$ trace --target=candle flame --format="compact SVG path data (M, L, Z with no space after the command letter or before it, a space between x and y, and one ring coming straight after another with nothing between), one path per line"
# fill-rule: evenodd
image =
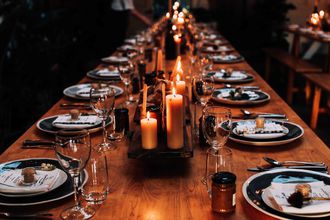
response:
M176 43L180 43L181 41L181 40L180 36L176 34L176 35L173 36L174 40Z
M323 18L325 14L325 13L322 9L319 13L319 14L320 19L324 19Z
M174 25L172 25L172 29L173 31L177 30L177 27Z
M174 20L177 20L178 17L177 14L174 14L173 17Z
M180 81L180 75L178 73L176 76L177 81Z
M147 118L149 121L150 117L150 112L148 110L147 114Z
M174 86L172 89L172 93L175 97L176 93L176 88Z
M170 13L168 11L166 14L166 18L170 18Z

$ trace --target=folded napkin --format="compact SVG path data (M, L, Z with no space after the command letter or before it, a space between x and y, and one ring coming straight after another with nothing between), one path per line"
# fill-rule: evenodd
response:
M248 96L249 94L249 99L247 100L255 100L259 98L259 95L253 91L244 90L243 93L247 94ZM231 92L235 90L233 89L224 90L226 89L222 90L221 89L220 97L225 98L231 98Z
M217 60L221 60L225 61L234 60L238 58L236 55L228 54L230 55L217 55L213 56L213 59Z
M103 58L102 57L102 61L108 62L119 63L124 62L128 62L128 58L126 57L110 56L109 57Z
M58 178L60 174L59 168L51 171L48 171L36 170L35 179L36 177L36 182L33 184L28 186L22 184L23 176L21 175L22 169L13 169L15 170L10 170L2 172L0 175L0 192L2 193L21 194L28 194L42 192L46 192L50 190L54 185Z
M110 77L120 77L120 74L118 70L117 70L102 69L97 71L96 70L96 75Z
M288 177L289 182L272 182L272 183L269 189L274 201L279 209L286 213L301 214L314 214L321 213L330 212L330 201L316 201L314 200L308 203L304 203L303 208L297 208L293 207L287 202L287 198L293 193L295 192L295 188L298 183L307 183L311 186L312 192L310 196L315 197L326 197L326 198L330 197L330 185L325 185L324 181L319 181L312 178L307 178L311 181L310 183L307 179L294 177L291 181Z
M78 119L76 120L72 120L70 115L68 114L64 114L66 115L61 115L56 118L53 122L52 124L54 127L63 128L68 128L66 129L75 128L84 128L92 126L96 126L95 125L100 123L102 121L95 115L80 115Z
M224 77L224 73L222 72L216 72L215 77L218 78L233 79L244 79L248 77L246 74L240 71L233 71L229 77Z

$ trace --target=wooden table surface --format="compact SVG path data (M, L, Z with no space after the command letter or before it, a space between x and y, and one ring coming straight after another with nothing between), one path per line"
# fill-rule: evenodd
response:
M201 183L205 162L206 149L194 144L194 158L182 160L172 160L148 161L129 159L127 155L128 143L124 142L118 145L118 149L107 154L109 158L110 185L111 191L106 200L98 209L93 219L215 219L272 219L251 207L243 197L241 188L243 184L253 173L246 170L246 168L264 164L262 157L266 156L281 160L322 161L330 165L330 150L319 138L251 67L245 62L235 64L215 65L218 69L232 67L246 70L254 76L256 80L245 85L257 85L271 96L271 100L264 104L244 108L250 111L255 111L279 113L283 113L287 115L290 121L301 125L306 132L303 137L287 145L268 147L254 147L228 141L227 146L231 148L233 152L234 172L237 176L237 202L236 211L229 215L221 215L211 212L211 202L206 192L205 186ZM53 139L53 135L48 135L38 130L34 124L0 156L0 162L24 158L47 157L56 158L53 150L33 149L21 149L22 143L25 139ZM59 218L60 212L73 204L73 196L66 199L47 204L20 209L42 210L49 211L55 215L55 219ZM64 97L40 118L68 112L60 108L60 103L74 101ZM92 144L101 142L102 131L92 135ZM0 211L16 211L19 209L0 206ZM234 115L239 113L240 106L231 107ZM185 72L187 71L187 57L183 56ZM166 68L171 69L174 62L166 62ZM124 99L124 95L116 100L116 104L120 104ZM134 106L129 111L131 120L134 112ZM92 81L85 77L80 82ZM81 73L83 78L85 73Z

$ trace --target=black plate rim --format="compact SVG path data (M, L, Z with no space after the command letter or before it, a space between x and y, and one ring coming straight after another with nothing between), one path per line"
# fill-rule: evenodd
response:
M267 96L263 99L249 100L234 100L220 99L215 96L215 93L219 90L224 89L224 88L217 88L219 89L215 89L213 93L211 98L216 102L224 104L233 105L255 105L260 104L266 102L270 100L270 95L267 93L263 91L259 90L254 91L255 93L259 93L264 95Z
M302 170L304 169L299 170L293 169L283 169L279 170L274 170L263 172L258 173L251 176L243 183L242 188L241 188L244 199L254 208L259 211L269 216L276 218L276 219L287 220L288 218L283 217L269 212L261 208L254 203L253 202L250 198L247 191L250 183L256 178L263 175L278 173L287 172L303 172L311 174L318 175L326 177L330 179L330 175L323 173L307 170ZM290 214L284 213L283 214L290 216L291 216ZM293 218L297 218L297 216L293 216L292 214L292 219Z
M1 203L0 201L0 206L8 206L12 207L16 206L21 207L37 205L44 204L61 200L70 196L74 194L74 190L72 188L72 192L69 193L59 197L57 197L53 199L36 202L30 203ZM58 160L54 158L50 158L42 157L44 158L39 158L35 157L37 158L27 158L17 159L1 163L0 164L5 164L22 161L35 160L50 160L58 162ZM84 186L86 183L88 179L88 174L86 170L84 169L85 178L83 183L82 183L80 187ZM61 168L68 176L68 179L72 178L71 177ZM65 184L64 182L63 184Z

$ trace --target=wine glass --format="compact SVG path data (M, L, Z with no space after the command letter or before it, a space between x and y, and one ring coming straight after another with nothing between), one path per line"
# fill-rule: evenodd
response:
M231 130L231 113L230 109L218 106L206 106L203 110L203 121L202 119L203 127L202 125L204 137L211 146L213 149L217 150L221 147L223 147L227 140L230 134Z
M75 205L65 210L61 214L61 219L88 219L92 217L95 213L94 209L90 207L82 207L79 201L78 194L79 196L79 189L80 173L86 165L90 157L91 151L91 143L89 134L87 130L76 131L60 130L56 135L55 143L55 147L54 147L57 159L64 170L65 170L71 175L74 188L74 193Z
M208 193L210 194L210 181L214 173L222 171L231 171L232 153L230 149L224 146L230 134L232 125L231 118L231 113L230 109L218 106L207 106L203 109L202 122L202 128L204 136L208 143L211 144L211 148L207 150L206 158L206 162L205 173L201 181L206 185Z
M210 99L214 90L214 81L213 76L206 74L200 74L202 75L198 75L194 76L193 83L193 90L196 97L200 104L201 104L204 108Z
M103 138L103 142L98 145L99 149L100 150L105 151L112 150L116 147L108 141L107 139L106 122L106 121L113 110L115 101L115 96L116 92L113 88L106 84L98 84L98 85L91 88L90 93L90 102L93 109L96 113L98 117L102 118Z
M135 69L134 65L130 60L127 64L123 64L118 66L118 71L119 69L121 79L125 86L125 91L126 99L125 103L128 104L129 104L136 101L132 95L131 96L129 88L134 74L134 69Z

